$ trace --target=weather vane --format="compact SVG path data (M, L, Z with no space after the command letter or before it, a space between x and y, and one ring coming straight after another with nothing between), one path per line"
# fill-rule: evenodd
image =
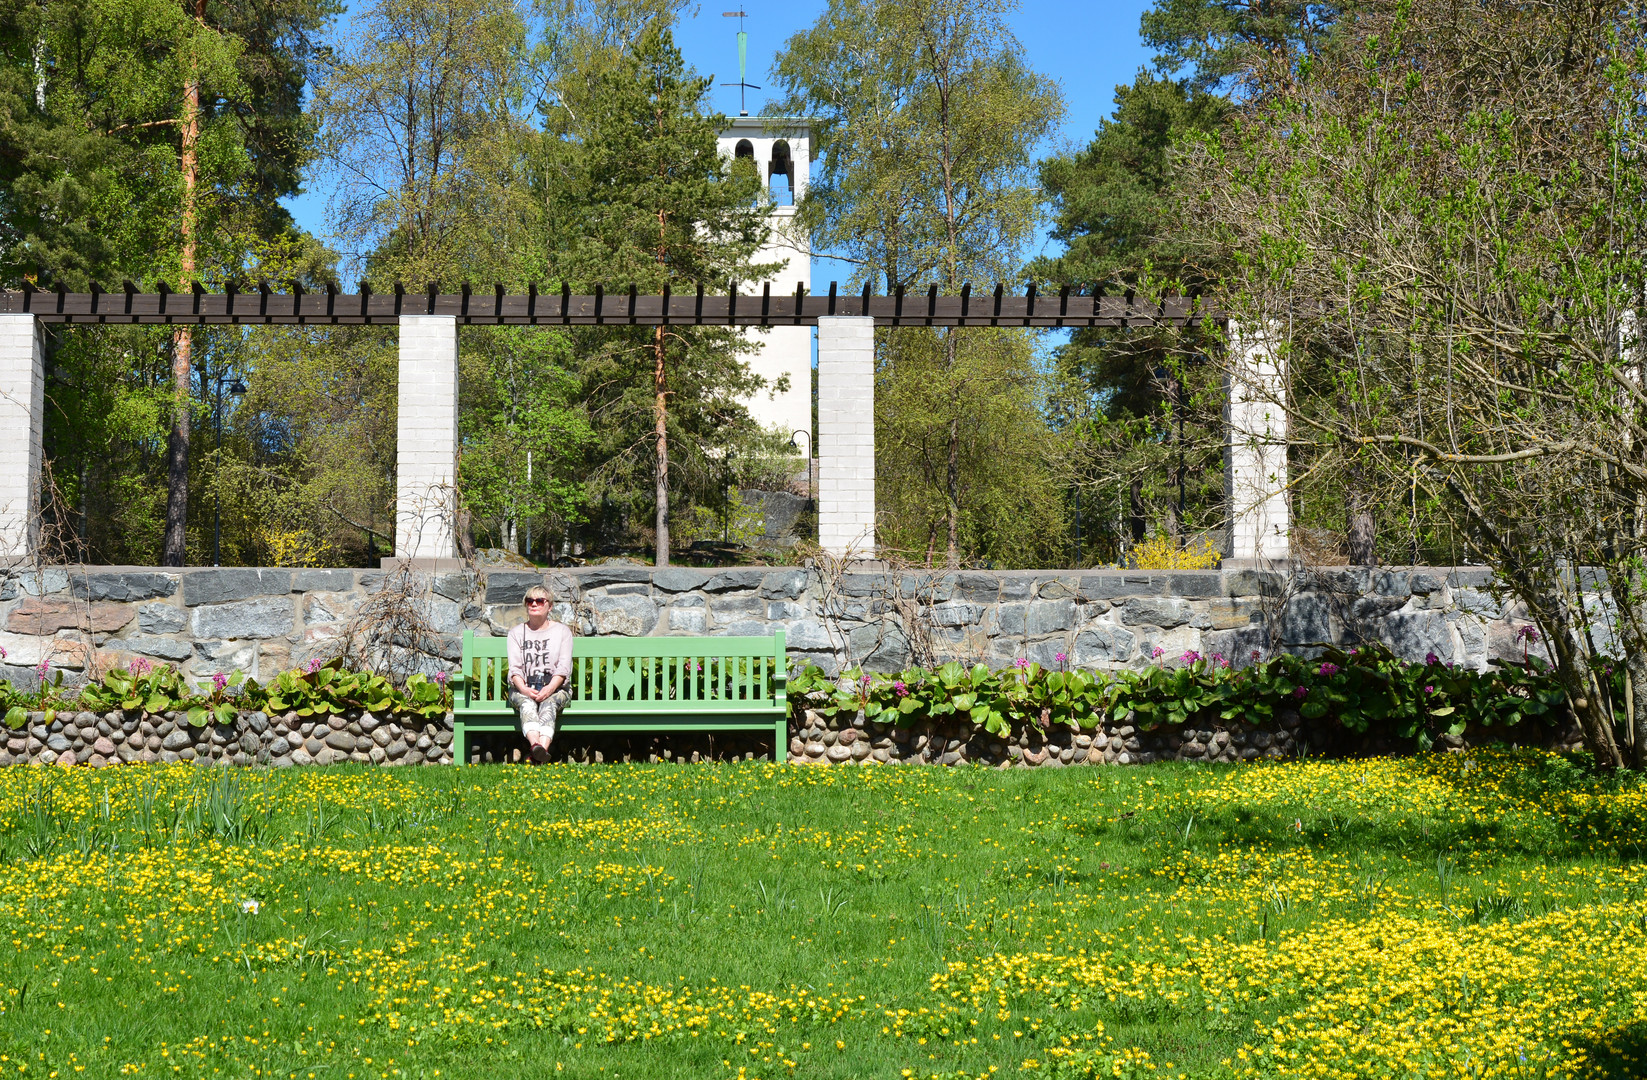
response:
M738 83L722 83L723 87L737 86L740 90L740 116L748 117L744 91L748 89L761 89L753 84L748 84L746 80L747 50L747 34L743 29L743 21L747 14L741 10L724 12L722 17L735 17L740 20L738 33L739 79Z

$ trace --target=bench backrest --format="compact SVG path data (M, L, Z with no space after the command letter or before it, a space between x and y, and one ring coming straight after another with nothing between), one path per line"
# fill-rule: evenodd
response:
M675 712L710 712L728 709L771 709L785 707L787 668L785 634L779 630L769 637L576 637L573 644L573 670L569 685L573 699L586 709L617 708L654 703ZM463 708L476 711L506 711L508 692L506 639L463 632Z

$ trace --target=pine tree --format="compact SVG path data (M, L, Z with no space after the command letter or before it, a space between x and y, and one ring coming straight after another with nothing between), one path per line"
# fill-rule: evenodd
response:
M566 280L615 287L632 285L642 292L724 290L737 281L758 280L772 269L750 262L769 232L753 177L735 176L716 144L726 118L701 112L709 81L688 71L668 29L654 21L621 61L596 75L585 111L574 126L575 141L561 148L570 160L561 172L572 180L554 194L552 235L565 238L566 248L551 256L554 270ZM645 361L645 371L628 370L629 390L645 390L650 399L657 565L669 564L671 409L676 398L690 398L695 409L726 403L756 387L737 354L748 347L738 335L716 328L656 327L630 341Z

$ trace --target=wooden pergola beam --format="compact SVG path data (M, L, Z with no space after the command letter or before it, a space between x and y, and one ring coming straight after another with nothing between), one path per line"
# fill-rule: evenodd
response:
M467 325L655 326L659 325L810 326L825 316L872 316L878 326L988 326L1045 328L1182 326L1206 319L1222 322L1224 317L1197 297L1171 296L1155 299L1132 295L1050 294L1008 295L1000 285L990 294L938 295L935 289L917 295L838 295L833 284L827 295L773 294L768 287L759 294L638 294L632 289L587 295L558 292L505 293L501 285L485 292L440 293L435 290L342 294L335 291L274 293L265 284L254 291L205 292L200 289L143 293L128 282L124 290L79 293L33 289L0 293L0 314L31 314L44 323L70 324L249 325L394 325L402 315L448 315Z

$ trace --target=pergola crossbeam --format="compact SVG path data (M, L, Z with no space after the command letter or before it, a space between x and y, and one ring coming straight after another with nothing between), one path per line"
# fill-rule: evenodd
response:
M957 295L939 295L934 287L924 295L839 295L833 286L828 295L773 294L768 286L759 294L640 294L633 288L576 295L568 291L508 293L499 286L479 294L466 285L460 293L410 292L340 294L331 287L322 292L272 292L265 285L254 291L203 292L198 286L186 291L137 292L129 283L122 292L0 291L0 314L31 314L42 322L159 325L395 325L404 316L446 316L468 325L611 326L704 325L740 326L817 325L818 318L871 316L877 326L985 326L1047 328L1184 326L1204 319L1222 321L1222 315L1195 297L1174 296L1156 299L1124 295L1038 295L1033 286L1022 296L1007 295L999 285L992 296L973 296L969 287Z

